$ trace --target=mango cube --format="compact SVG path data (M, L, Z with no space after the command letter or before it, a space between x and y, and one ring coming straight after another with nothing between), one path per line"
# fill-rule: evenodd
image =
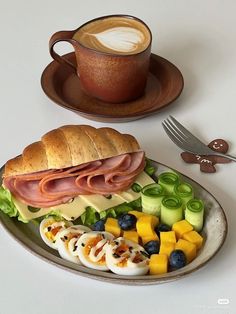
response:
M161 242L159 253L162 254L164 254L168 256L169 257L173 250L174 252L175 248L175 243L169 242Z
M183 239L184 239L196 245L197 250L201 248L203 243L203 238L198 232L194 231L189 231L191 232L186 233L183 235Z
M175 246L176 251L177 249L181 250L185 253L187 260L188 263L192 261L196 256L196 245L188 241L183 239L179 239Z
M131 211L130 211L127 213L134 215L137 219L145 215L145 213L139 211L133 210Z
M110 233L114 235L115 237L119 237L121 233L121 229L118 223L118 220L114 218L109 217L109 219L108 217L105 223L105 231Z
M140 237L154 237L156 233L155 233L154 229L155 227L159 222L159 218L155 216L151 215L146 215L146 214L138 218L136 225L136 228L138 233Z
M172 229L174 231L175 231L177 239L182 238L184 234L193 230L193 227L189 222L185 220L180 220L182 221L179 221L173 224Z
M159 241L159 239L156 233L154 233L153 236L150 236L142 237L142 243L143 245L150 241L155 240L155 241Z
M160 232L160 239L161 243L163 242L167 242L176 243L176 236L174 231L168 231L166 232Z
M167 255L163 254L152 254L150 258L149 266L150 270L150 275L154 275L163 274L167 273L168 269L168 259Z
M129 231L124 231L123 233L123 237L126 239L130 240L134 242L139 243L139 236L137 232L132 230L127 230Z

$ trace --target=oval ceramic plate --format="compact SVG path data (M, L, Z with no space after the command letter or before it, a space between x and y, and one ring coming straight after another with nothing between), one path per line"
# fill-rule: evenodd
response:
M22 245L31 252L46 261L65 270L70 271L76 274L94 279L113 283L129 285L147 285L164 283L178 279L197 270L206 264L221 248L225 240L227 233L227 221L224 211L219 203L209 192L196 182L181 174L183 180L192 184L196 195L205 201L205 221L202 233L205 240L203 247L198 253L197 257L189 264L183 268L163 275L127 276L116 275L110 272L104 272L87 268L62 259L55 250L51 249L44 244L40 237L38 227L31 223L27 224L21 223L16 219L10 218L0 211L0 219L2 224L9 233ZM171 169L166 166L153 161L153 165L157 168L157 174ZM2 174L3 169L2 167L0 174Z

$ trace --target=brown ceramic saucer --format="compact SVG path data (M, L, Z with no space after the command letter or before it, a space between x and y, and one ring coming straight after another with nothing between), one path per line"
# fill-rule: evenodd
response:
M58 63L54 61L47 66L42 74L41 81L42 88L47 96L53 101L59 105L76 113L88 119L103 122L125 122L141 118L156 112L173 102L181 93L184 85L182 73L174 65L162 57L152 54L150 61L150 68L146 90L144 95L140 98L134 101L118 104L114 104L106 103L94 98L87 96L81 89L79 77L75 75L69 67ZM75 64L75 57L73 52L63 56Z

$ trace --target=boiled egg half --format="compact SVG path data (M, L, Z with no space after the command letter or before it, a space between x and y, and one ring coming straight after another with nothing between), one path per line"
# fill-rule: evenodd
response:
M79 264L81 264L80 260L76 251L77 247L77 242L80 237L84 234L91 231L92 230L87 227L82 225L74 225L62 230L58 233L55 245L56 246L61 257L69 261Z
M49 246L54 249L57 249L56 242L56 240L58 232L74 224L71 223L71 222L63 220L59 221L52 216L49 217L44 219L43 219L40 224L40 228L39 229L42 240Z
M128 275L133 276L138 275L142 275L146 274L149 270L149 260L148 255L145 251L143 247L132 241L126 239L122 237L119 237L109 243L106 247L106 259L107 267L114 273L120 275Z
M82 235L77 242L77 247L76 251L80 260L83 265L93 269L104 271L105 271L109 270L106 264L106 260L105 256L106 252L106 246L114 237L113 235L107 232L99 232L93 231Z

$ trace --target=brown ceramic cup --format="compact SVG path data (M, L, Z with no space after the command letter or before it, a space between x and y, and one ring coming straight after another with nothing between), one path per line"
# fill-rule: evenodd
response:
M152 37L151 32L147 25L142 21L135 17L127 15L109 15L111 16L100 17L84 24L75 30L69 31L60 31L51 36L49 44L50 53L53 59L60 63L68 66L79 76L81 85L82 88L87 95L97 98L105 102L116 103L121 103L133 100L141 96L144 92L148 74ZM146 29L149 35L149 41L144 50L130 54L125 53L121 54L110 51L99 51L98 49L89 47L80 42L80 40L74 38L79 31L91 23L113 17L124 18L131 22L132 21L138 21ZM55 44L64 41L69 42L74 48L76 59L76 66L55 52L54 48Z

